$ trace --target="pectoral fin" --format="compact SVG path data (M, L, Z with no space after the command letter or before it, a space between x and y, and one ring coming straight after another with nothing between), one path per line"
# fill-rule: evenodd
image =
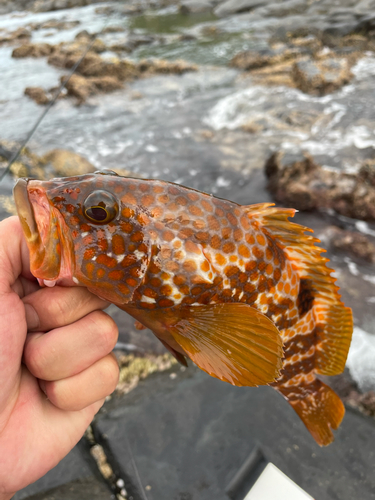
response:
M237 386L252 386L265 385L275 381L279 376L282 365L283 351L282 340L278 330L272 321L255 309L245 304L232 303L185 307L181 312L181 319L168 329L175 340L189 356L195 364L210 375Z

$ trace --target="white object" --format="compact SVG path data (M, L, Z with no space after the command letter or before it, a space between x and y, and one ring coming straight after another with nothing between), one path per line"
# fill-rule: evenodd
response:
M371 334L355 326L351 344L346 364L353 378L358 385L361 391L365 392L375 390L375 334Z
M244 500L313 500L313 498L292 481L292 480L271 463L269 463L264 470L257 481L247 495Z

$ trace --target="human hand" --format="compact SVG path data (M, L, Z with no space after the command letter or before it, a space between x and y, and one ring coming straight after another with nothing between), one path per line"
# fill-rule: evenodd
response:
M58 287L41 289L29 269L29 255L18 218L12 217L0 222L0 500L9 500L16 491L35 481L56 465L76 444L108 395L114 390L118 380L118 365L111 352L117 340L118 330L112 319L102 311L108 304L81 287Z

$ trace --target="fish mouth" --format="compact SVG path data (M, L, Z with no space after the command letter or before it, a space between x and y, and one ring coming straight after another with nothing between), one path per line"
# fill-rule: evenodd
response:
M30 269L41 285L53 286L64 277L71 277L71 259L68 250L71 246L65 224L59 211L50 203L45 189L40 181L30 180L21 178L17 182L13 191L17 211L30 253Z

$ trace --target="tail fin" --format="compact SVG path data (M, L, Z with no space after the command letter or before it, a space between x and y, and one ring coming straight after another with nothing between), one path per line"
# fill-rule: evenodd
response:
M295 386L288 386L284 385L276 386L276 389L281 393L294 409L318 444L321 446L328 446L334 439L332 429L336 430L339 426L345 414L345 408L339 396L328 386L315 377L312 382Z

